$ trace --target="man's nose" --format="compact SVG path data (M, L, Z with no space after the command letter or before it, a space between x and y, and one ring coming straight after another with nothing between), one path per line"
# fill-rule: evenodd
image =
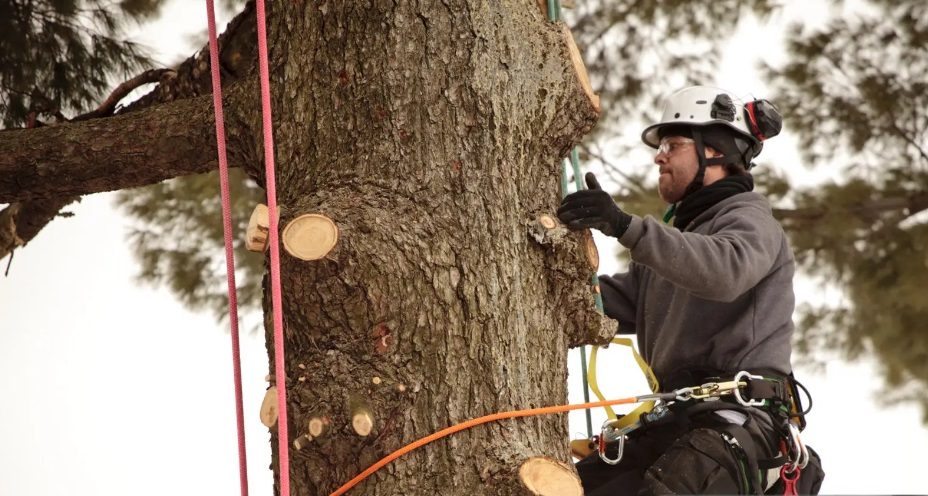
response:
M655 156L653 161L654 163L655 164L659 166L664 165L667 163L667 155L661 151L659 151Z

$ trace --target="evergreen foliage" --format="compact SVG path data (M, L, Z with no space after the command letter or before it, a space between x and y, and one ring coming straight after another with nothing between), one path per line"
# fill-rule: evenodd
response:
M788 50L793 60L781 68L766 68L778 93L775 97L791 128L800 132L801 148L808 166L827 167L839 173L840 180L793 194L796 210L780 212L803 270L841 288L846 296L836 305L805 304L801 309L804 316L800 323L802 351L809 353L822 349L840 349L853 359L868 351L875 354L892 389L889 399L918 401L928 422L928 337L923 327L928 319L928 301L923 290L928 279L928 222L928 78L928 13L922 0L886 1L870 2L877 9L870 15L836 19L820 30L808 31L797 25L790 32Z
M157 13L162 0L125 0L118 2L103 0L0 0L0 111L3 127L22 127L42 115L65 119L67 113L87 109L98 102L103 92L111 87L113 78L127 79L151 63L138 45L123 38L123 30L128 22L146 19Z
M137 223L131 228L129 237L141 266L138 278L141 282L168 287L187 308L211 310L219 319L228 317L228 299L218 172L175 179L151 186L118 192L116 201ZM230 169L229 178L233 220L233 241L235 253L238 300L243 310L259 310L263 291L261 281L265 271L264 256L246 251L244 244L244 234L254 205L264 202L264 191L239 169Z

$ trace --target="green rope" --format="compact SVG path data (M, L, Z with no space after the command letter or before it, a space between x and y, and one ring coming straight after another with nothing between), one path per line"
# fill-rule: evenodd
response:
M669 224L675 215L676 203L670 205L664 214L662 220L665 224Z
M548 17L551 22L559 21L561 17L560 12L560 4L559 0L547 0L547 7Z
M583 180L580 173L579 158L579 154L576 147L571 150L570 158L577 191L585 189ZM586 349L585 345L580 347L581 354L582 382L583 388L584 402L589 403L589 386L587 376L587 370ZM599 286L598 278L594 270L592 278L594 294L594 298L598 312L603 313L603 306ZM585 412L587 426L588 436L592 438L592 424L591 413L588 408Z

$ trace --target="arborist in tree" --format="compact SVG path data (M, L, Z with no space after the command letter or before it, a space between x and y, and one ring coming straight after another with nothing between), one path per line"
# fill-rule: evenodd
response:
M619 333L636 333L639 349L665 392L727 381L748 384L728 395L704 394L711 388L695 389L641 416L635 424L621 432L621 458L614 466L616 442L576 463L587 496L636 494L713 493L817 492L823 477L816 453L808 451L798 438L799 424L805 425L790 362L794 304L794 259L786 237L765 197L755 192L751 170L765 140L780 132L781 118L775 107L763 99L745 105L727 91L698 85L678 91L667 99L661 121L644 129L642 140L657 151L654 161L659 171L659 195L670 207L664 222L625 213L601 187L592 173L585 176L589 189L566 196L557 214L570 229L594 228L616 239L631 252L629 271L600 278L605 313L619 322Z

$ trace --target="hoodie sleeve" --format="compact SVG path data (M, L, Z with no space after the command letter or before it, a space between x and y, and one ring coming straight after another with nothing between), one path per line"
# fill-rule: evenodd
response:
M630 250L633 260L652 269L655 273L697 297L717 301L732 301L756 285L771 269L782 245L783 230L767 209L755 204L746 204L722 213L713 220L712 233L706 234L680 231L650 218L634 217L629 228L619 241Z
M634 334L636 330L636 313L638 294L638 275L633 261L627 273L619 273L611 276L605 275L599 275L601 293L603 301L604 313L609 317L615 319L619 322L618 332L624 334Z

